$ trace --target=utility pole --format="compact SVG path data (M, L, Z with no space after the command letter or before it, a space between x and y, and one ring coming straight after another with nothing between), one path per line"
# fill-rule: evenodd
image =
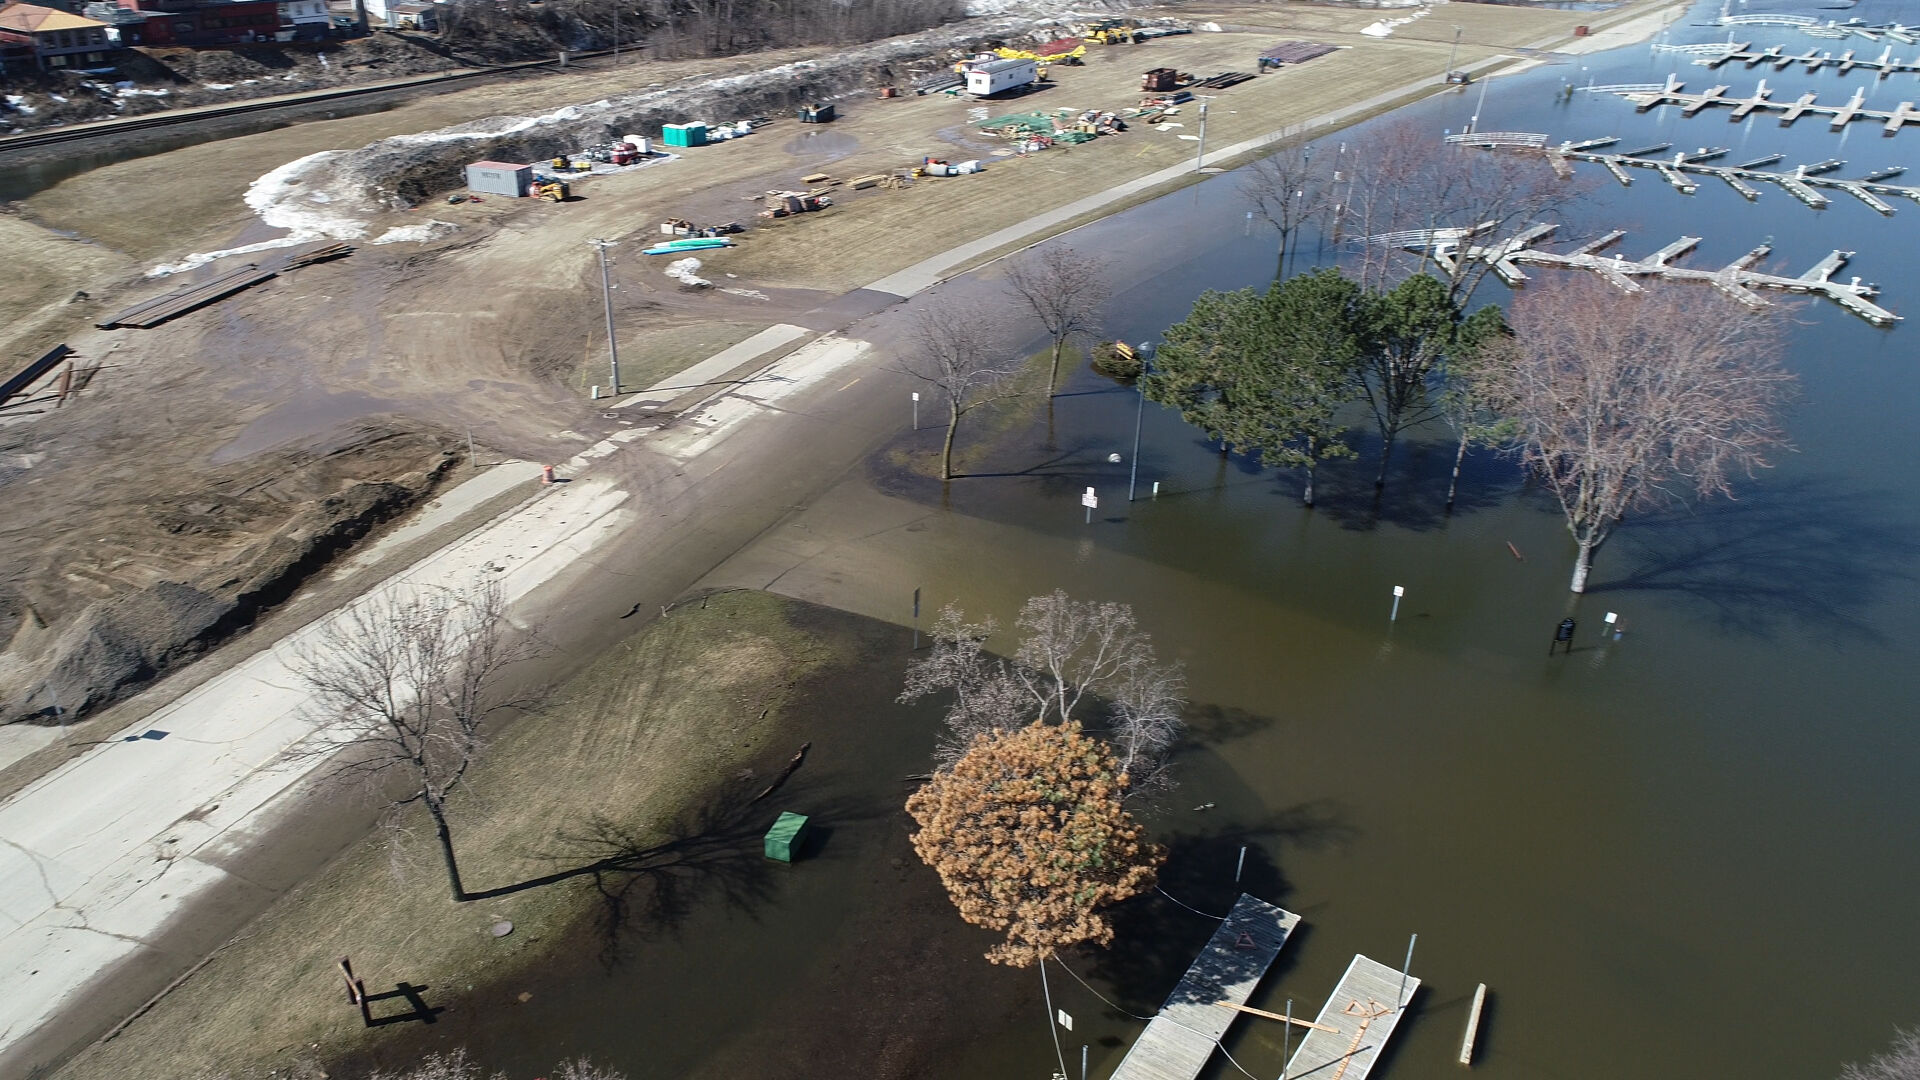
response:
M603 301L610 354L611 394L617 397L620 391L620 372L611 296L611 288L606 249L616 245L614 241L594 237L587 242L598 250L603 287Z
M1445 76L1446 81L1450 81L1455 68L1455 63L1458 48L1463 30L1463 26L1455 25L1453 28L1455 32L1449 55Z
M1200 125L1195 165L1195 173L1202 171L1202 164L1204 157L1206 137L1206 127L1209 99L1204 97L1201 100L1199 117Z
M1137 478L1144 404L1144 380L1150 373L1152 360L1155 350L1151 343L1143 342L1137 349L1137 355L1141 362L1141 371L1136 377L1136 387L1138 396L1132 458L1130 464L1129 492L1128 499L1129 503L1134 502Z

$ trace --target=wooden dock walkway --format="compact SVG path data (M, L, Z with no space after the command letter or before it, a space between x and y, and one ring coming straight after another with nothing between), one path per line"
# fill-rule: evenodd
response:
M1872 301L1880 289L1855 277L1847 284L1830 279L1854 254L1835 249L1806 273L1793 277L1756 271L1750 268L1772 250L1764 244L1723 268L1712 270L1672 265L1671 260L1697 243L1699 238L1685 237L1652 256L1636 260L1598 254L1599 249L1622 235L1617 231L1568 253L1549 252L1533 246L1555 230L1552 224L1538 224L1504 240L1476 243L1473 238L1487 228L1451 228L1367 238L1367 243L1389 243L1426 254L1449 272L1462 261L1485 263L1507 285L1518 286L1529 278L1522 265L1590 271L1630 294L1644 291L1639 279L1648 278L1699 282L1710 285L1732 298L1756 308L1770 303L1756 290L1767 289L1826 297L1875 325L1888 326L1902 318Z
M1221 1038L1240 1013L1219 1003L1245 1004L1273 962L1301 917L1244 893L1112 1075L1112 1080L1194 1080L1205 1066Z
M1417 977L1402 977L1402 971L1357 954L1315 1020L1319 1027L1309 1030L1282 1073L1281 1080L1364 1080L1404 1014L1404 1005L1411 1001L1421 982Z
M1830 206L1831 200L1816 187L1848 194L1884 216L1892 216L1897 210L1881 196L1900 198L1920 203L1920 187L1879 182L1906 170L1896 167L1881 168L1855 180L1825 175L1846 166L1845 160L1834 159L1798 166L1791 173L1766 171L1757 167L1782 160L1784 154L1769 154L1737 166L1708 164L1728 151L1718 148L1678 154L1664 160L1645 155L1670 148L1670 143L1617 154L1596 149L1618 141L1607 137L1538 147L1518 143L1497 145L1455 135L1454 143L1483 149L1543 153L1559 175L1571 176L1570 161L1601 164L1623 185L1631 185L1630 169L1653 170L1683 194L1694 194L1698 187L1685 174L1716 176L1749 201L1757 200L1761 192L1752 185L1756 182L1775 185L1815 210Z
M1788 126L1807 113L1829 116L1830 126L1838 130L1857 119L1882 123L1884 135L1893 136L1909 124L1920 124L1920 109L1916 109L1913 102L1902 102L1892 110L1864 108L1865 90L1858 90L1845 105L1820 105L1815 103L1817 95L1809 93L1792 103L1767 100L1764 85L1749 99L1728 96L1728 86L1718 84L1701 93L1684 93L1685 84L1671 77L1662 88L1651 91L1623 91L1619 94L1633 103L1638 111L1644 112L1660 106L1679 106L1683 115L1690 117L1712 106L1731 106L1737 110L1736 120L1758 111L1779 111L1781 126Z

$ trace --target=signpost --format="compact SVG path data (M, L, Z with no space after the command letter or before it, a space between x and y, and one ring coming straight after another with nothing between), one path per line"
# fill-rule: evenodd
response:
M1405 591L1404 587L1397 585L1393 587L1393 602L1390 617L1390 622L1397 621L1397 614L1401 599L1404 595Z
M913 430L918 430L918 406L920 399L920 395L918 391L914 391L911 395L913 416Z
M1086 524L1090 525L1092 512L1099 506L1095 488L1089 486L1081 498L1081 503L1086 509Z

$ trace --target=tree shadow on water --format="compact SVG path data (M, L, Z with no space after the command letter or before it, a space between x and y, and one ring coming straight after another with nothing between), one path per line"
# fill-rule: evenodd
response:
M1115 1002L1132 1014L1148 1016L1157 1013L1243 892L1272 902L1290 889L1281 872L1262 849L1249 843L1239 882L1233 877L1241 844L1249 842L1246 833L1210 836L1176 835L1167 840L1167 858L1159 872L1159 888L1112 908L1111 918L1115 933L1112 944L1080 962L1111 987Z
M1618 535L1619 556L1634 567L1624 576L1590 586L1589 594L1644 592L1671 594L1702 608L1721 629L1767 638L1792 623L1864 641L1879 641L1882 635L1858 614L1886 592L1887 584L1912 581L1920 544L1913 519L1892 495L1849 489L1816 479L1799 479L1757 488L1735 501L1724 500L1630 519Z
M780 865L764 857L763 837L779 813L778 801L756 801L738 784L687 810L671 821L634 825L596 814L557 838L558 850L543 856L562 868L515 884L474 893L473 899L496 897L575 880L588 881L601 899L598 924L602 963L614 968L624 957L626 938L676 930L694 911L720 904L748 910L773 900ZM844 818L835 807L813 805L814 814L827 822ZM810 837L800 857L817 854L825 834Z
M1401 448L1390 464L1385 489L1372 486L1378 459L1363 456L1321 466L1322 481L1316 484L1316 511L1346 530L1369 531L1384 525L1420 532L1444 528L1452 518L1499 506L1512 492L1516 478L1514 462L1485 451L1471 451L1463 463L1454 506L1449 510L1444 499L1452 463L1451 451L1441 454L1437 445L1419 444Z

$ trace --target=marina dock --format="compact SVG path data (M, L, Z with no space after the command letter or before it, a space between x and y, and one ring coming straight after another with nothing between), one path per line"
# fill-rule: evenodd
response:
M1897 210L1886 198L1898 198L1920 203L1920 187L1880 182L1905 171L1903 167L1878 168L1858 180L1828 176L1848 164L1839 158L1797 166L1791 173L1767 171L1757 167L1781 161L1783 154L1766 155L1737 166L1708 164L1728 152L1720 147L1676 154L1669 158L1652 158L1645 155L1671 149L1668 143L1621 153L1600 150L1618 141L1612 138L1592 139L1546 147L1543 135L1538 142L1518 142L1520 133L1502 133L1507 141L1497 144L1481 141L1474 135L1449 136L1449 141L1478 148L1528 151L1538 149L1561 176L1571 175L1570 161L1602 164L1621 185L1632 184L1630 169L1653 170L1680 192L1691 195L1698 189L1687 174L1717 177L1749 201L1757 200L1761 192L1754 183L1774 184L1815 210L1831 206L1831 199L1820 190L1837 191L1852 196L1882 215L1892 216Z
M1419 987L1421 980L1362 955L1356 955L1317 1017L1315 1028L1309 1030L1282 1073L1281 1080L1364 1080Z
M1244 1005L1281 950L1300 917L1244 893L1112 1075L1112 1080L1195 1080L1240 1012L1220 1004Z
M1637 111L1644 112L1662 106L1676 106L1688 117L1711 107L1724 105L1734 108L1736 121L1756 111L1777 111L1783 126L1789 125L1805 114L1828 116L1831 126L1838 129L1858 119L1881 123L1886 136L1895 135L1908 124L1920 124L1920 113L1910 101L1889 110L1864 108L1865 92L1862 88L1844 105L1822 105L1817 103L1817 94L1807 93L1791 104L1769 100L1764 81L1749 98L1728 97L1729 86L1719 84L1699 93L1685 93L1683 82L1670 77L1667 83L1657 90L1622 90L1617 92L1635 105Z
M1836 66L1840 74L1845 75L1857 68L1874 71L1882 80L1893 73L1920 72L1920 57L1913 60L1895 60L1890 45L1875 59L1860 58L1854 50L1848 50L1836 57L1832 52L1817 52L1811 49L1801 54L1787 54L1780 45L1757 51L1751 50L1747 43L1729 44L1725 52L1711 52L1694 61L1698 65L1714 69L1736 61L1749 68L1768 63L1778 72L1801 63L1810 72L1830 64Z
M1750 307L1764 307L1770 303L1758 290L1774 290L1825 297L1875 325L1888 326L1902 318L1872 302L1880 289L1855 277L1849 284L1830 280L1854 254L1836 249L1802 275L1790 277L1751 270L1772 249L1764 243L1721 269L1711 270L1672 265L1674 260L1697 244L1700 238L1684 237L1651 256L1635 260L1597 253L1625 235L1618 230L1566 253L1549 252L1533 246L1556 231L1553 224L1537 224L1503 241L1476 244L1472 239L1487 227L1425 230L1368 238L1373 243L1391 244L1424 252L1449 273L1463 260L1485 263L1506 284L1517 287L1529 279L1523 265L1594 272L1628 294L1644 291L1643 278L1706 283Z

